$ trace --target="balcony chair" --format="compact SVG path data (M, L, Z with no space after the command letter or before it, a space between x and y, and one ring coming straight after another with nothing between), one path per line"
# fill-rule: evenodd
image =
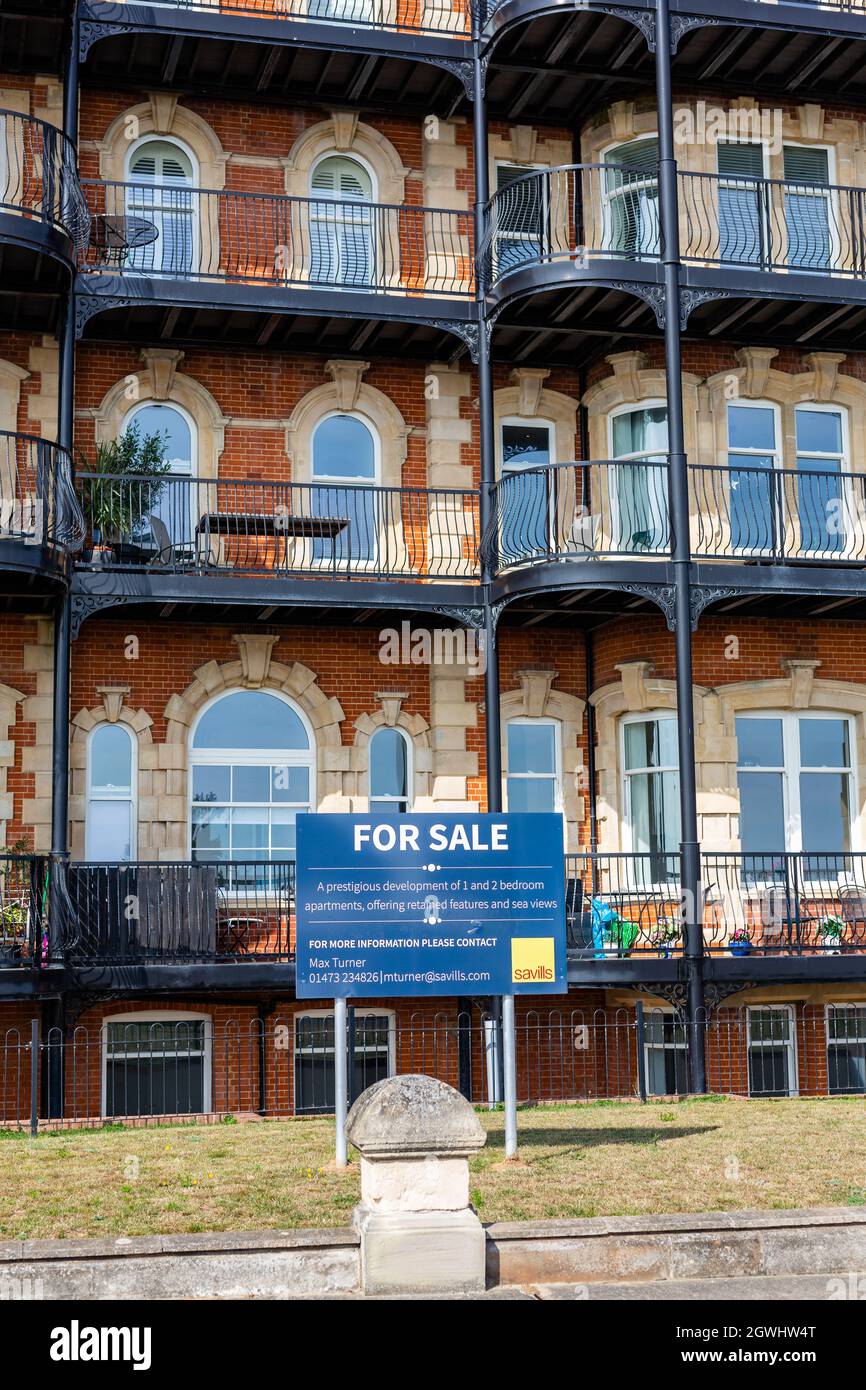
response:
M181 562L194 561L196 557L195 547L188 543L177 544L173 541L163 520L155 514L149 514L146 519L157 549L149 562L169 566Z
M866 947L866 885L849 879L840 873L837 888L837 892L842 918L846 927L850 929L850 940L840 942L840 948L855 946Z
M598 537L600 529L600 516L596 514L579 513L573 518L571 538L574 549L585 552L589 558L598 558Z

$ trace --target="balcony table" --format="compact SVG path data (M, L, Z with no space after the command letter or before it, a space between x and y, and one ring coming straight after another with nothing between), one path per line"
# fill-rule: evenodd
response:
M281 512L263 513L241 512L208 512L201 516L195 528L195 547L197 556L206 550L210 536L229 536L253 541L271 537L284 543L282 562L275 553L274 568L281 564L288 568L287 546L289 539L335 539L349 526L349 518L289 514Z
M105 263L121 266L128 251L152 244L158 239L159 229L155 224L139 216L119 214L97 213L91 216L89 247L105 253Z

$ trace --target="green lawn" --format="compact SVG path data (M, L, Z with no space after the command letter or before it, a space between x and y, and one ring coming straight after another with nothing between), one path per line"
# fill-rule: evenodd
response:
M765 1101L709 1098L678 1103L610 1103L530 1109L519 1112L521 1154L513 1164L503 1161L503 1114L479 1112L489 1135L488 1145L472 1163L473 1200L484 1221L538 1218L833 1205L866 1205L866 1102L862 1098ZM358 1163L341 1173L332 1168L333 1123L317 1120L94 1130L28 1136L0 1131L0 1238L55 1238L345 1225L358 1196Z

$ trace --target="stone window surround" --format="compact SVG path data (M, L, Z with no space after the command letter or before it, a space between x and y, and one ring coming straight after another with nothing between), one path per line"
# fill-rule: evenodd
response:
M194 421L196 456L193 461L193 477L216 478L219 472L219 461L225 447L225 430L229 421L210 392L197 380L178 371L177 367L184 357L183 351L163 348L144 348L141 352L144 368L136 373L134 387L130 386L130 377L126 376L109 388L98 407L88 412L93 420L96 443L109 443L117 439L124 429L128 417L134 409L148 403L174 404L182 408Z
M137 738L138 764L138 857L146 861L187 859L189 851L188 773L191 731L202 708L216 696L243 689L268 689L282 692L298 705L312 727L315 742L316 808L320 811L348 811L351 793L343 788L352 785L352 749L342 745L340 726L345 716L337 698L324 695L315 673L300 662L285 664L272 659L272 650L280 638L270 634L235 634L240 659L226 662L209 661L197 669L185 690L170 697L163 712L167 722L165 742L154 743L151 732L152 720L144 709L134 710L125 704L128 687L98 687L104 704L80 711L73 717L70 756L72 783L70 807L72 859L83 859L88 735L98 722L123 722Z
M301 483L312 483L312 439L316 426L331 413L355 414L371 427L380 444L380 484L387 487L401 487L402 469L406 458L409 427L397 407L383 392L362 380L370 366L369 362L345 359L331 359L325 363L324 371L332 379L311 390L298 401L286 425L285 434L286 451L290 460L292 480Z
M0 847L6 845L7 823L13 819L14 810L12 793L7 791L7 782L8 770L15 765L15 744L11 735L17 720L18 704L26 699L24 693L6 684L0 683Z
M307 199L310 195L310 182L312 171L321 158L331 155L342 155L357 159L368 168L373 177L373 201L394 205L405 203L405 181L411 171L404 167L396 148L385 135L359 119L357 112L333 111L327 119L305 129L298 137L287 156L281 162L284 169L286 194Z
M835 168L831 170L831 182L860 187L866 174L861 122L853 118L829 116L821 106L809 103L781 111L781 142L830 146L835 158ZM654 101L641 110L635 101L618 101L601 110L597 123L585 126L581 138L581 160L585 163L601 163L605 151L612 146L657 133L658 123ZM762 114L772 122L779 107L762 104L749 96L731 98L715 94L704 103L705 113L713 109L739 113L740 122L750 130L749 114L753 112L756 131ZM677 145L678 163L682 169L711 174L717 173L715 140L701 141L696 139ZM702 128L696 103L677 100L674 109L674 132L687 111L691 114L696 132ZM784 178L782 151L769 152L766 167L768 179ZM771 123L770 132L776 133Z
M553 425L554 463L567 463L576 459L577 451L576 437L578 401L561 392L545 387L544 382L551 375L548 369L516 368L511 372L512 386L497 389L494 393L496 475L502 475L502 453L501 422L507 418L520 417L530 420L537 419Z
M370 791L369 745L374 734L381 728L396 727L407 736L410 746L411 766L410 808L415 811L434 809L431 800L433 761L430 726L425 718L418 713L412 714L401 708L409 696L403 692L377 692L376 699L381 703L378 710L360 715L355 722L355 741L352 749L351 768L355 775L355 788L352 800L352 809L361 813L369 809Z
M585 809L584 797L579 790L583 780L584 755L580 745L586 702L581 698L555 688L558 673L551 669L527 669L515 673L520 686L501 695L500 706L503 782L508 774L507 751L507 731L509 722L516 718L542 718L555 721L559 727L562 781L561 792L566 831L566 853L580 850L580 835Z
M818 709L851 716L854 728L854 778L857 801L851 826L854 845L866 844L866 685L818 678L815 674L821 662L793 657L781 662L786 675L762 680L721 684L713 688L694 685L695 738L699 834L703 849L720 852L739 850L736 717L741 711ZM638 712L651 714L677 710L675 681L653 677L653 662L640 660L618 664L622 678L595 691L589 698L596 711L599 851L606 854L624 849L622 752L620 734L623 714Z

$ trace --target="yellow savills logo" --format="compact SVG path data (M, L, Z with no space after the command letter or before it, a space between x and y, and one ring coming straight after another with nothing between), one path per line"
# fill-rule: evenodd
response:
M553 938L516 938L512 938L512 982L521 983L549 983L555 980L555 944Z

